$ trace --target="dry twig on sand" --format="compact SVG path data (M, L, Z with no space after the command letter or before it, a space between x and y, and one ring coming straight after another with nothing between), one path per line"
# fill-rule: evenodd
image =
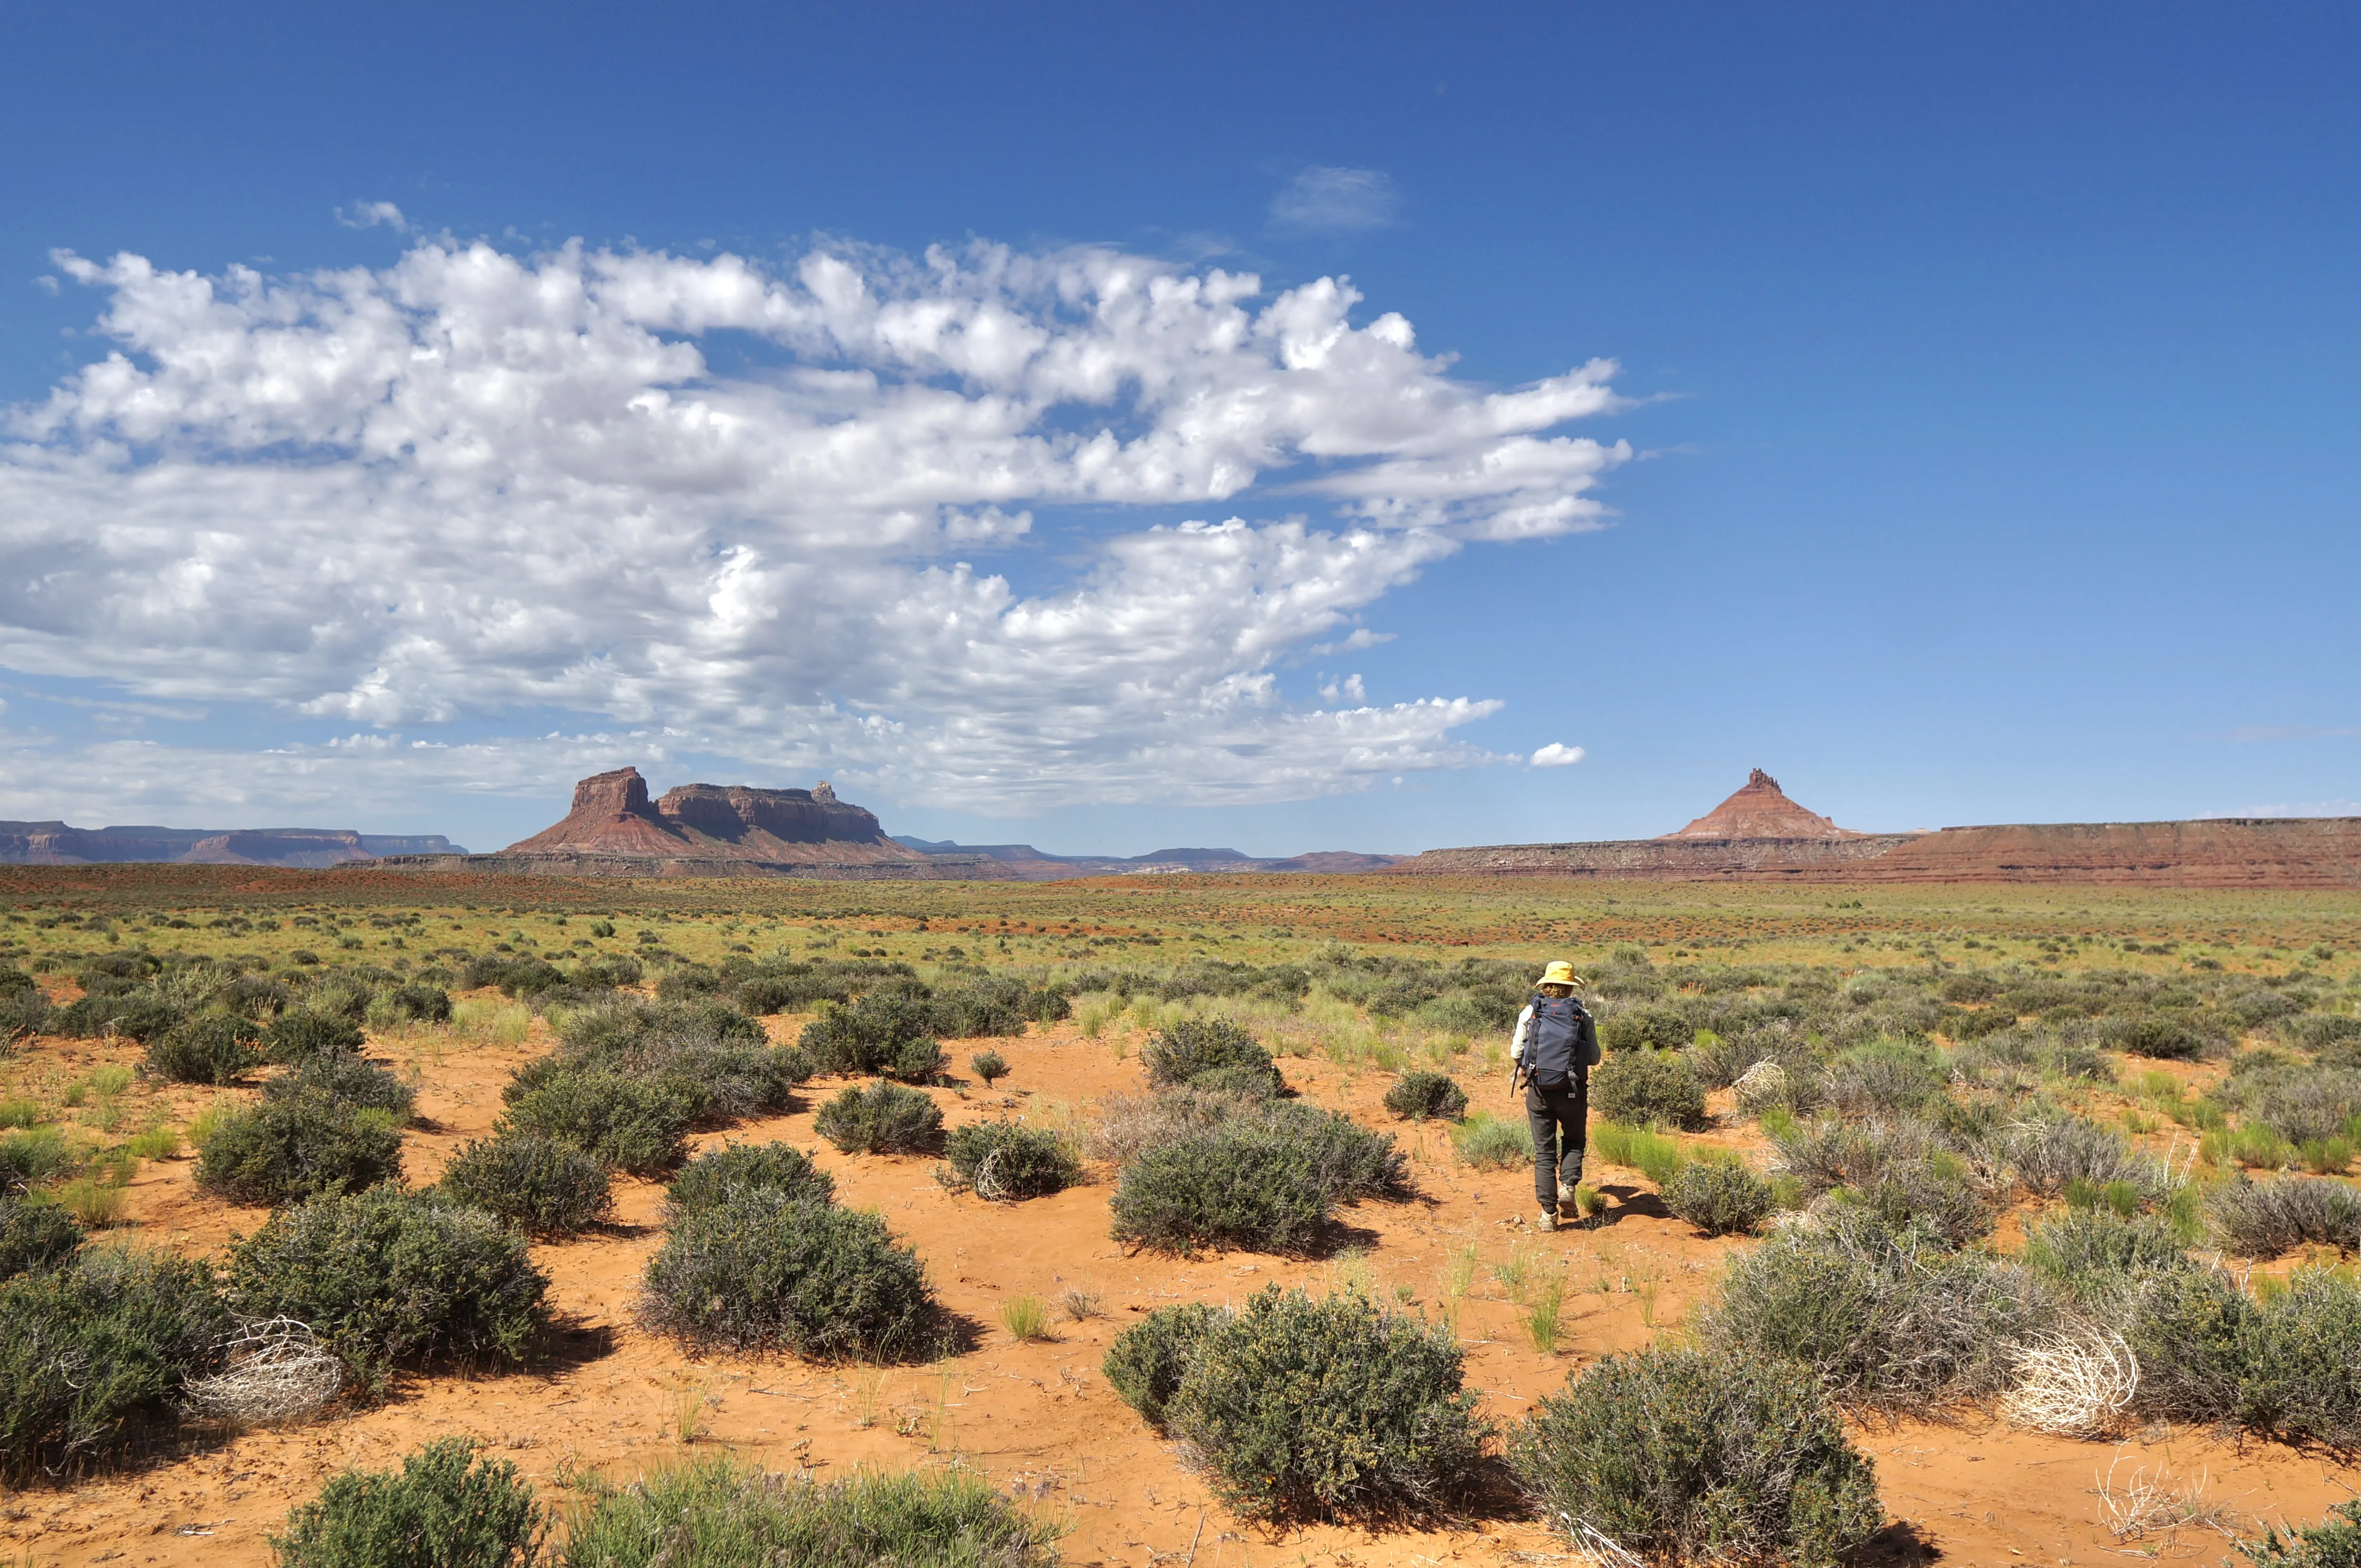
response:
M2204 1496L2210 1481L2209 1473L2176 1487L2168 1486L2161 1465L2152 1480L2143 1466L2119 1486L2114 1476L2123 1456L2119 1455L2103 1476L2094 1475L2093 1494L2100 1498L2105 1526L2119 1547L2136 1542L2145 1543L2125 1554L2150 1557L2179 1548L2178 1531L2189 1528L2205 1529L2235 1542L2245 1520L2229 1504Z
M2018 1348L2013 1355L2019 1382L2002 1399L2002 1414L2014 1424L2058 1435L2088 1436L2105 1431L2136 1396L2139 1379L2138 1362L2125 1342L2114 1332L2092 1329L2081 1332L2044 1337Z
M226 1367L220 1373L190 1380L186 1392L191 1409L200 1418L236 1425L269 1425L307 1418L335 1400L344 1385L343 1363L322 1344L311 1326L291 1318L280 1317L247 1324L225 1344Z

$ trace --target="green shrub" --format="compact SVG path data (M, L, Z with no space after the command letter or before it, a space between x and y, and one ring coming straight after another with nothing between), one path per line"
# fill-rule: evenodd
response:
M930 1036L904 1042L895 1048L887 1071L890 1076L907 1083L923 1084L936 1082L948 1068L949 1058L938 1041Z
M2361 1287L2346 1273L2326 1267L2298 1270L2286 1290L2262 1305L2252 1319L2244 1346L2240 1416L2249 1426L2287 1442L2315 1445L2343 1456L2361 1452Z
M329 1479L317 1497L291 1510L285 1532L269 1538L280 1568L530 1568L551 1519L509 1461L476 1459L479 1443L467 1437L445 1437L404 1458L400 1473L347 1470Z
M822 1106L815 1119L815 1130L842 1152L920 1154L931 1146L942 1129L942 1113L928 1095L880 1080L865 1089L846 1089Z
M1676 1215L1709 1235L1752 1232L1773 1211L1773 1197L1770 1185L1734 1156L1713 1156L1683 1163L1660 1187L1664 1202Z
M1011 1122L972 1124L951 1131L946 1141L946 1156L956 1183L988 1200L1019 1200L1058 1192L1079 1178L1080 1167L1060 1138L1049 1132Z
M1589 1107L1603 1118L1634 1125L1658 1124L1686 1130L1697 1130L1707 1124L1705 1091L1685 1058L1667 1052L1644 1051L1616 1054L1590 1073Z
M2032 1273L2021 1266L1952 1249L1932 1234L1916 1227L1895 1228L1871 1212L1837 1204L1814 1225L1784 1228L1731 1262L1719 1301L1704 1312L1698 1330L1703 1345L1735 1358L1764 1356L1801 1363L1839 1402L1866 1409L1920 1408L1945 1398L1978 1398L1994 1393L2012 1381L2007 1348L2054 1324L2056 1306Z
M538 1075L536 1084L515 1096L495 1128L496 1134L531 1133L573 1144L608 1166L644 1176L676 1162L685 1149L686 1134L705 1108L706 1100L698 1086L671 1076L645 1080L598 1069L565 1069Z
M1166 1411L1205 1339L1231 1319L1229 1310L1202 1303L1188 1303L1155 1310L1118 1335L1103 1359L1102 1369L1111 1387L1159 1433L1166 1430Z
M1462 1390L1462 1353L1449 1332L1385 1310L1357 1291L1317 1299L1273 1284L1205 1333L1164 1414L1167 1429L1201 1456L1214 1493L1237 1512L1263 1519L1376 1519L1437 1513L1462 1494L1476 1476L1488 1429L1475 1414L1476 1396Z
M1010 1068L1005 1058L995 1051L987 1050L973 1054L970 1059L971 1069L989 1088L1009 1073Z
M379 1001L395 1021L401 1023L448 1023L452 1014L452 1003L447 992L436 985L412 982L396 985L380 993Z
M1675 1051L1690 1044L1696 1030L1687 1014L1679 1007L1664 1004L1646 1004L1617 1008L1598 1025L1602 1051L1619 1056Z
M72 1037L100 1038L109 1033L146 1044L184 1021L185 1010L180 1005L150 990L104 995L92 994L49 1013L45 1025L49 1032Z
M1451 1132L1455 1146L1462 1161L1479 1169L1508 1169L1521 1165L1531 1166L1536 1155L1529 1125L1522 1117L1503 1118L1480 1111L1470 1113Z
M4 1055L14 1043L33 1035L51 1031L50 1017L53 1010L43 993L30 984L30 976L25 976L27 985L0 991L0 1055ZM12 973L22 974L22 970L8 970Z
M2107 1045L2129 1054L2158 1059L2193 1059L2205 1054L2209 1045L2205 1037L2186 1025L2169 1018L2150 1014L2111 1021L2103 1032Z
M2213 1187L2206 1194L2205 1208L2213 1229L2224 1249L2242 1256L2272 1259L2307 1242L2331 1245L2347 1253L2361 1251L2361 1190L2334 1179L2286 1178L2257 1183L2241 1174Z
M258 1046L261 1032L249 1021L229 1013L207 1013L189 1019L156 1035L148 1041L145 1059L148 1071L170 1081L220 1085L231 1083L262 1063Z
M1793 1365L1681 1349L1653 1347L1600 1359L1542 1401L1511 1437L1510 1464L1527 1495L1575 1550L1587 1549L1582 1526L1651 1561L1790 1563L1804 1568L1830 1568L1882 1527L1884 1518L1872 1463L1852 1445L1808 1372Z
M914 1250L895 1246L883 1221L875 1215L775 1191L744 1190L678 1215L645 1273L643 1314L653 1325L692 1349L785 1350L815 1360L860 1356L879 1360L918 1358L933 1352L940 1339L935 1303Z
M979 1473L959 1465L924 1472L860 1473L833 1484L748 1470L725 1457L652 1473L624 1487L601 1485L570 1522L567 1568L1054 1568L1057 1528L1013 1503Z
M387 1069L352 1056L331 1054L309 1058L294 1070L278 1075L264 1086L266 1101L317 1092L356 1106L383 1111L395 1117L398 1123L408 1123L415 1110L416 1091Z
M274 1213L261 1230L232 1246L228 1269L230 1303L246 1318L290 1316L310 1324L363 1382L382 1388L396 1366L436 1362L522 1364L546 1321L546 1277L532 1264L527 1241L490 1214L435 1192L379 1186L351 1196L323 1196Z
M1255 1121L1233 1124L1148 1149L1125 1166L1111 1201L1114 1238L1122 1244L1186 1255L1209 1245L1293 1255L1306 1250L1329 1217L1334 1197L1306 1141Z
M2237 1420L2244 1406L2247 1348L2253 1337L2256 1306L2235 1277L2219 1266L2154 1268L2134 1277L2118 1310L2124 1337L2141 1368L2133 1409L2151 1418L2204 1425Z
M571 1143L533 1133L511 1132L468 1143L448 1162L437 1185L451 1198L541 1234L570 1234L595 1224L609 1210L611 1196L609 1178L601 1163Z
M639 1080L664 1081L698 1102L697 1116L726 1119L779 1112L792 1103L792 1090L813 1073L812 1060L800 1048L770 1047L759 1023L733 1007L715 1000L653 1003L627 999L574 1010L564 1020L561 1048L543 1062L531 1064L517 1076L526 1090L535 1086L543 1076L572 1072L608 1072Z
M22 1196L0 1195L0 1278L67 1265L82 1246L84 1231L64 1209L49 1197L28 1194Z
M1383 1100L1387 1109L1401 1118L1422 1121L1432 1118L1456 1120L1466 1112L1468 1102L1466 1093L1448 1074L1425 1070L1413 1070L1403 1074L1388 1091Z
M320 1194L351 1192L401 1178L401 1135L392 1113L350 1103L316 1089L270 1098L225 1117L200 1144L194 1180L200 1189L236 1202L275 1205Z
M2103 1299L2120 1290L2132 1276L2184 1265L2186 1251L2162 1219L2124 1216L2106 1209L2069 1209L2046 1215L2032 1226L2023 1254L2023 1262L2081 1299Z
M170 1404L190 1376L208 1370L229 1323L204 1264L122 1248L86 1248L69 1266L29 1273L0 1283L0 1471L28 1479L38 1468L56 1473L136 1440L148 1428L168 1419Z
M1266 1093L1278 1093L1284 1081L1270 1055L1244 1026L1225 1017L1183 1018L1158 1033L1141 1051L1151 1086L1161 1088L1182 1086L1211 1087L1231 1091L1261 1086ZM1215 1072L1224 1076L1219 1084L1202 1081Z
M295 1065L323 1055L352 1056L366 1048L366 1036L357 1025L336 1014L297 1009L283 1013L261 1032L260 1042L265 1056L272 1062Z
M2277 1527L2268 1527L2260 1539L2238 1542L2241 1552L2258 1568L2361 1568L2361 1498L2330 1506L2328 1515L2318 1524L2301 1527L2287 1526L2288 1533L2283 1537Z
M2052 1114L2033 1119L2011 1128L2005 1141L2006 1160L2026 1190L2038 1197L2061 1195L2069 1182L2081 1179L2102 1186L2110 1181L2125 1180L2143 1190L2159 1192L2166 1183L2163 1171L2117 1131L2075 1116Z
M833 1198L834 1179L815 1166L805 1153L783 1142L760 1145L730 1145L705 1151L684 1166L666 1190L667 1213L672 1219L695 1209L712 1206L739 1191L762 1190L777 1192L796 1200L824 1202Z
M1946 1075L1935 1052L1903 1041L1874 1041L1839 1053L1828 1063L1824 1076L1826 1102L1840 1113L1850 1116L1888 1115L1916 1109L1943 1091Z
M848 1075L874 1075L889 1069L904 1046L932 1037L933 1014L926 1000L904 995L872 992L845 1006L835 1007L803 1028L798 1044L820 1071Z

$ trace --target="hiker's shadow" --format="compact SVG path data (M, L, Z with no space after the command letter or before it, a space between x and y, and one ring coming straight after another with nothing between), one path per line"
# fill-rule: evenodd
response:
M1628 1185L1601 1185L1596 1190L1603 1196L1613 1201L1598 1214L1584 1222L1587 1228L1598 1229L1609 1228L1632 1216L1669 1219L1675 1218L1657 1193Z

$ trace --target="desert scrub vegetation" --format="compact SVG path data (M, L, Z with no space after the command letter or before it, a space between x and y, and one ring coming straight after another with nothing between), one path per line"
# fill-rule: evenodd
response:
M694 1210L717 1204L741 1191L771 1191L799 1201L828 1201L834 1197L834 1179L816 1167L807 1155L787 1144L776 1142L760 1145L730 1144L703 1152L682 1167L666 1190L667 1222Z
M1608 1119L1633 1125L1658 1125L1694 1131L1707 1125L1705 1090L1686 1059L1675 1053L1643 1050L1616 1054L1590 1071L1589 1103L1593 1111Z
M1439 1119L1456 1122L1466 1111L1468 1104L1467 1095L1448 1074L1430 1070L1414 1070L1403 1073L1384 1095L1385 1107L1398 1117L1411 1120Z
M268 1097L251 1107L225 1114L200 1141L195 1182L202 1190L234 1202L277 1205L318 1195L353 1192L400 1179L402 1166L401 1129L393 1111L347 1102L324 1089L310 1088Z
M942 1113L927 1093L880 1080L863 1089L846 1089L822 1105L814 1121L815 1131L844 1153L917 1154L931 1148L941 1133Z
M510 1462L478 1457L479 1444L471 1438L438 1439L403 1459L399 1473L347 1470L331 1478L315 1498L291 1510L283 1531L269 1537L279 1568L416 1568L430 1563L437 1568L530 1568L553 1520Z
M1270 1053L1241 1025L1225 1017L1181 1018L1157 1032L1141 1052L1152 1088L1185 1088L1276 1096L1285 1085Z
M2057 1324L2058 1302L2038 1276L2020 1263L1957 1249L1934 1232L1916 1224L1897 1226L1873 1211L1841 1203L1828 1206L1813 1223L1784 1228L1731 1261L1719 1299L1703 1310L1696 1325L1702 1346L1732 1356L1769 1356L1807 1367L1831 1398L1850 1408L1888 1410L1994 1397L2011 1382L2010 1349Z
M1852 1445L1809 1371L1793 1364L1653 1345L1639 1352L1609 1355L1576 1375L1558 1394L1544 1396L1509 1440L1510 1467L1532 1504L1576 1551L1599 1551L1601 1540L1618 1549L1617 1561L1786 1563L1804 1568L1831 1568L1885 1522L1872 1463Z
M696 1350L786 1351L815 1360L924 1358L944 1339L939 1315L915 1250L896 1246L878 1216L774 1190L743 1189L675 1215L644 1277L641 1313L652 1326Z
M2361 1190L2336 1179L2287 1177L2257 1183L2241 1172L2214 1184L2204 1192L2204 1213L2213 1234L2226 1252L2251 1258L2274 1258L2308 1243L2332 1246L2348 1255L2361 1250Z
M833 1483L761 1471L727 1458L714 1458L652 1474L625 1486L598 1482L571 1519L565 1561L568 1568L656 1568L692 1562L699 1568L763 1568L783 1563L832 1568L889 1563L903 1568L1054 1568L1059 1526L1013 1503L982 1474L959 1464L923 1472L864 1472Z
M604 1166L572 1143L532 1133L511 1132L469 1142L448 1162L438 1183L439 1190L459 1203L469 1204L537 1234L553 1236L577 1234L600 1222L611 1203L610 1179Z
M715 999L651 1003L635 998L623 998L566 1011L559 1025L560 1046L552 1056L520 1071L519 1080L531 1082L536 1074L609 1073L665 1085L697 1099L696 1117L721 1121L780 1112L790 1107L793 1089L813 1074L812 1059L796 1047L770 1047L761 1025L745 1013Z
M416 1090L382 1066L350 1056L332 1055L310 1058L292 1069L277 1075L263 1086L265 1102L318 1093L360 1107L386 1112L400 1124L408 1123L415 1113Z
M1481 1110L1467 1114L1450 1133L1460 1160L1479 1169L1504 1169L1531 1165L1536 1155L1529 1125L1522 1117L1501 1117Z
M1109 1383L1146 1417L1195 1451L1223 1502L1250 1517L1266 1519L1379 1520L1444 1513L1473 1482L1489 1432L1462 1385L1462 1353L1447 1332L1382 1308L1356 1290L1319 1299L1273 1284L1233 1314L1198 1306L1159 1310L1119 1337L1104 1360Z
M1997 1220L2002 1197L1989 1159L1980 1167L1935 1124L1911 1117L1851 1122L1825 1117L1807 1124L1775 1117L1765 1122L1782 1171L1796 1182L1800 1197L1819 1211L1835 1205L1873 1212L1891 1229L1915 1225L1956 1246L1988 1234Z
M1186 1129L1140 1146L1125 1161L1111 1202L1114 1238L1128 1245L1183 1255L1212 1245L1299 1255L1311 1248L1338 1203L1403 1194L1409 1188L1408 1162L1391 1135L1363 1129L1347 1117L1309 1106L1223 1095L1235 1113L1198 1125L1194 1116L1207 1106L1202 1091L1178 1091Z
M954 1130L946 1140L945 1149L950 1179L948 1184L992 1201L1019 1200L1058 1192L1079 1179L1081 1168L1062 1139L1050 1132L1015 1122L976 1123Z
M191 1376L210 1370L230 1322L206 1265L124 1247L84 1248L58 1266L0 1281L0 1471L14 1479L60 1474L170 1426L173 1402Z
M1771 1185L1733 1155L1719 1155L1686 1161L1660 1187L1666 1208L1708 1235L1752 1233L1772 1212L1775 1201Z
M153 1035L146 1043L145 1064L149 1073L169 1081L219 1085L232 1083L261 1065L260 1031L250 1020L225 1012L204 1014L175 1024Z
M565 1067L513 1079L503 1091L508 1109L495 1127L496 1135L527 1133L574 1145L609 1167L644 1176L675 1164L685 1151L687 1133L704 1113L708 1101L701 1086L678 1077L638 1078L617 1070Z
M319 1056L356 1056L366 1047L366 1037L360 1027L349 1019L335 1014L297 1008L280 1013L260 1033L259 1044L266 1059L284 1065L299 1065Z
M522 1365L546 1322L547 1277L532 1263L526 1240L490 1213L434 1192L379 1186L350 1196L321 1196L275 1212L257 1234L234 1243L226 1266L226 1295L233 1309L248 1321L287 1316L311 1325L359 1381L382 1391L398 1367L430 1364Z

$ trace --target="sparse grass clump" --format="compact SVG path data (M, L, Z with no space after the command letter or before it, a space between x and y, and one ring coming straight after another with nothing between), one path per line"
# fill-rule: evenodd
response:
M1590 1072L1589 1103L1593 1111L1607 1119L1637 1126L1659 1125L1692 1131L1707 1124L1705 1090L1685 1058L1670 1051L1642 1051L1616 1054Z
M504 1460L478 1459L476 1440L448 1436L404 1458L400 1473L348 1470L330 1479L316 1498L291 1510L284 1532L269 1537L279 1568L530 1568L552 1519L512 1464Z
M1772 1211L1774 1198L1770 1185L1734 1156L1719 1156L1686 1161L1661 1187L1663 1200L1674 1213L1709 1235L1752 1232Z
M525 1360L546 1319L546 1277L533 1265L525 1239L483 1211L438 1194L379 1185L352 1196L323 1196L275 1213L260 1231L232 1247L227 1274L230 1303L248 1320L287 1315L311 1325L360 1380L382 1389L395 1367L431 1361L517 1365Z
M717 1204L740 1191L774 1191L796 1200L826 1201L833 1198L834 1179L814 1165L807 1155L787 1144L775 1142L763 1145L729 1145L703 1152L684 1166L666 1190L667 1218Z
M200 1144L195 1180L202 1190L235 1202L276 1205L321 1194L355 1192L385 1181L399 1181L401 1170L401 1135L393 1112L353 1103L313 1088L267 1098L250 1108L225 1114Z
M1460 1159L1479 1169L1506 1169L1533 1162L1535 1152L1529 1126L1521 1117L1505 1118L1480 1111L1468 1114L1451 1133Z
M1141 1052L1151 1085L1160 1088L1191 1086L1238 1092L1279 1093L1284 1082L1269 1053L1245 1026L1228 1018L1182 1018L1158 1032Z
M1402 1118L1423 1121L1433 1117L1455 1122L1466 1111L1469 1101L1464 1091L1449 1075L1435 1071L1415 1070L1404 1073L1387 1092L1383 1101L1388 1110Z
M1058 1192L1079 1178L1081 1168L1062 1140L1049 1132L1012 1122L972 1124L954 1130L946 1140L946 1155L955 1183L988 1200L1018 1200Z
M1600 1359L1540 1403L1511 1437L1509 1460L1521 1487L1572 1548L1591 1548L1586 1530L1650 1561L1787 1563L1802 1568L1830 1568L1882 1526L1884 1517L1871 1461L1852 1445L1808 1371L1793 1365L1664 1346Z
M1239 1512L1262 1519L1375 1519L1433 1514L1448 1507L1473 1479L1488 1430L1474 1412L1475 1397L1462 1390L1461 1351L1446 1332L1382 1309L1356 1290L1318 1299L1271 1285L1234 1315L1200 1307L1164 1310L1124 1334L1106 1358L1109 1381L1130 1403L1201 1455L1216 1494Z
M926 1093L880 1080L864 1089L846 1089L821 1107L813 1124L821 1136L845 1153L916 1154L930 1149L942 1130L942 1112Z
M645 1274L642 1311L652 1325L696 1349L783 1350L814 1359L906 1359L924 1355L939 1338L935 1303L914 1250L897 1247L879 1217L774 1190L750 1190L678 1214Z
M664 1568L674 1563L706 1568L766 1568L793 1563L799 1568L855 1568L891 1563L896 1568L1054 1568L1057 1527L1013 1503L981 1474L961 1466L919 1472L859 1474L831 1484L748 1469L725 1457L647 1475L625 1486L600 1484L570 1522L566 1568Z
M597 1223L610 1205L610 1182L605 1167L571 1143L533 1133L511 1132L467 1143L445 1168L438 1186L447 1195L542 1235L573 1234Z

